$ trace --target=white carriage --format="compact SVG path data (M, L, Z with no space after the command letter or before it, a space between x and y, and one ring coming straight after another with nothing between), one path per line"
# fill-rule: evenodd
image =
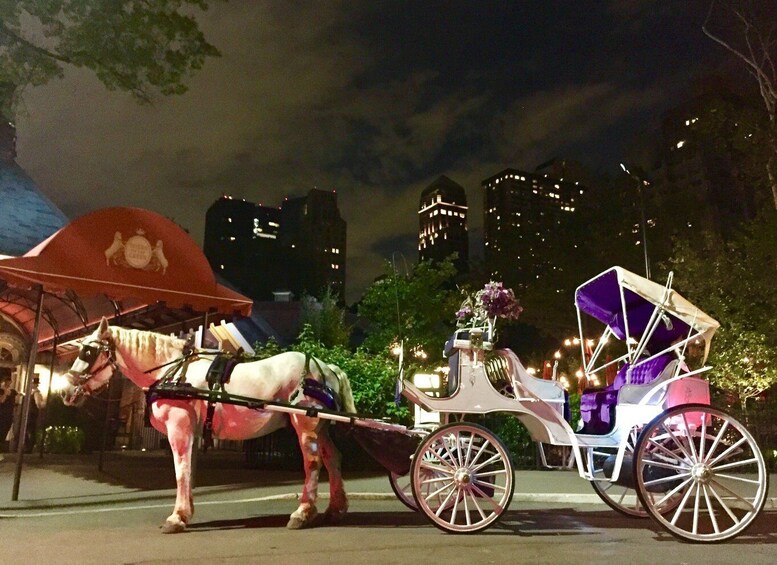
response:
M711 367L689 370L684 362L689 346L701 348L702 363L706 361L711 339L719 324L673 290L671 274L666 285L657 284L617 266L579 286L575 295L585 376L601 375L609 367L621 365L616 381L604 389L583 394L584 429L575 431L565 417L567 396L560 383L531 376L511 350L492 351L490 327L469 329L467 338L453 340L458 353L458 387L449 397L432 397L405 379L402 394L417 406L443 415L509 413L519 419L537 442L571 448L576 469L610 507L627 515L652 518L675 537L694 542L717 542L737 536L751 524L767 501L768 477L762 453L745 427L724 412L710 406L708 382L697 376ZM481 531L498 521L512 500L515 480L510 454L500 439L484 426L459 420L439 427L424 436L413 457L408 475L411 501L394 473L392 483L401 499L427 516L433 524L444 531L462 533ZM604 325L603 335L590 355L583 348L584 315ZM602 359L606 341L613 338L623 341L626 352L614 359Z

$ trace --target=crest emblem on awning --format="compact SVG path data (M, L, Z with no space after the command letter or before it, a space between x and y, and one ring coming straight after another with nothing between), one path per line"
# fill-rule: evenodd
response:
M104 252L107 266L115 265L147 271L161 272L165 275L168 265L168 261L164 254L162 240L157 240L156 244L152 246L143 229L139 229L124 242L121 232L115 232L113 241Z

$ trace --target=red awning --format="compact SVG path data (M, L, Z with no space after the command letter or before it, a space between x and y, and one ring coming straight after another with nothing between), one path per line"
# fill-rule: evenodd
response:
M27 287L40 284L49 292L72 291L82 297L104 295L114 300L135 300L149 305L161 301L172 307L188 307L201 312L215 310L228 314L250 314L252 300L217 283L209 264L202 251L186 232L169 219L147 210L136 208L107 208L85 215L70 223L22 257L0 259L0 277L12 286Z

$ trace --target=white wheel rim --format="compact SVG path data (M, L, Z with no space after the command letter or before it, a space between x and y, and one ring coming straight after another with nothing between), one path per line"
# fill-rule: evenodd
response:
M509 456L501 442L487 430L470 424L453 424L437 431L422 443L421 460L412 465L412 483L415 500L419 507L438 527L453 532L473 532L482 530L495 522L505 511L512 497L514 478Z
M696 406L672 410L649 426L641 440L636 463L638 485L647 509L660 524L676 536L692 541L720 541L734 537L746 529L760 512L765 501L768 479L762 454L750 433L737 421L719 410Z

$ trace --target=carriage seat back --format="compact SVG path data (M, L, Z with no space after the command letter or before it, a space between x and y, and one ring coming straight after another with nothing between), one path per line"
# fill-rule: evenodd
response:
M541 399L547 401L563 401L565 397L564 393L565 391L562 385L556 381L540 379L529 374L523 366L516 354L511 349L504 349L497 352L501 355L508 361L512 377L524 388Z
M638 395L645 392L644 388L650 388L650 384L664 372L673 360L677 362L677 357L671 351L653 358L633 365L626 363L619 371L613 383L602 389L585 390L581 396L580 406L581 418L583 425L582 433L595 434L603 434L610 431L614 423L615 407L619 400L619 391L625 387L630 394ZM628 371L631 370L630 380L631 384L627 385Z

